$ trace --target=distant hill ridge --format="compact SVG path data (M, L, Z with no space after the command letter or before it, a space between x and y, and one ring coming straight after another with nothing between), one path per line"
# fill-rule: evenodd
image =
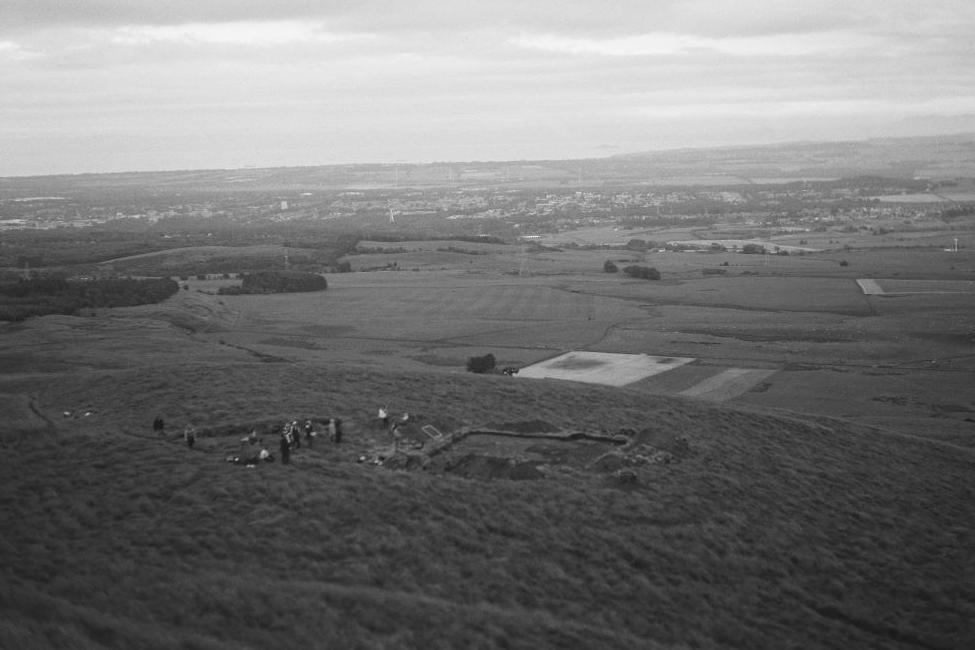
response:
M770 144L674 149L617 154L609 157L567 160L465 161L422 163L371 163L265 168L186 170L0 178L0 195L16 193L31 196L96 187L130 187L150 184L174 190L184 189L281 190L360 188L369 189L479 185L543 185L555 183L584 186L598 183L655 182L684 182L699 175L712 178L715 183L750 182L752 176L773 179L794 179L872 175L941 177L948 178L975 174L975 132L947 135L865 139L857 141L789 142Z

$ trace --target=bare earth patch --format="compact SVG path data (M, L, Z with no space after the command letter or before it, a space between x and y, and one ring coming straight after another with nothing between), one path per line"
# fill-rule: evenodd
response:
M688 357L664 357L641 354L627 354L579 351L573 351L521 369L516 377L565 379L565 380L614 386L623 386L640 380L681 366L695 360Z

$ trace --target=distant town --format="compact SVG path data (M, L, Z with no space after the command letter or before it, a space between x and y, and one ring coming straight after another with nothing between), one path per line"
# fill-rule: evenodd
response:
M52 268L85 276L108 269L101 263L117 258L206 245L240 247L266 244L305 249L305 258L295 252L290 261L316 273L337 269L344 255L385 248L371 243L426 239L489 239L497 243L531 242L539 247L586 248L638 246L670 250L700 250L759 251L788 254L857 246L957 248L956 234L970 229L975 207L975 135L949 137L663 152L591 160L344 165L314 167L148 172L0 178L0 269L8 279ZM184 261L178 274L239 272L239 260ZM260 268L280 263L270 251ZM143 274L166 270L146 267Z
M143 195L89 197L48 196L0 198L0 230L79 228L114 225L123 229L207 224L242 225L292 222L308 225L336 220L406 226L412 221L478 222L474 228L491 234L546 233L588 226L638 226L669 221L705 225L731 221L743 225L802 231L862 220L896 221L905 226L951 214L973 202L953 199L947 190L957 190L957 185L909 179L860 178L839 180L721 187L685 187L551 190L492 187L428 188L397 188L232 194L220 196Z

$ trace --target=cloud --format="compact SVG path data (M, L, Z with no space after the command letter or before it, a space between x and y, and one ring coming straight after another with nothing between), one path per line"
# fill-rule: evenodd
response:
M611 38L588 38L570 37L551 34L523 34L510 40L513 44L524 48L572 54L611 56L669 56L693 54L701 51L724 55L741 56L794 56L827 55L878 45L879 40L854 34L833 33L801 35L777 35L717 38L678 33L658 32Z
M19 43L11 41L0 40L0 62L6 61L22 62L31 60L40 56L38 53L26 48Z
M180 43L194 43L226 45L271 46L313 42L322 43L337 43L358 41L368 39L369 35L328 32L321 24L293 21L198 23L159 26L153 25L122 26L106 33L106 40L119 44L138 45L163 42Z
M9 29L24 30L71 26L92 27L107 27L119 25L174 25L213 22L218 23L293 20L324 16L355 4L351 2L333 1L327 5L334 8L329 12L322 12L323 3L310 0L277 0L270 2L246 0L85 0L66 2L62 0L4 0L2 23Z
M0 134L19 137L23 153L34 143L58 161L57 138L80 137L111 159L108 142L179 140L185 150L181 165L209 165L226 151L245 151L256 141L286 164L292 149L295 161L332 161L431 156L504 157L592 152L603 143L621 143L625 149L648 148L648 132L674 146L760 134L767 123L798 138L830 132L844 134L910 116L973 112L975 54L967 36L975 30L975 2L932 0L922 5L904 0L806 0L799 4L765 0L616 0L610 3L587 0L449 0L164 0L0 0ZM7 170L18 163L5 149Z

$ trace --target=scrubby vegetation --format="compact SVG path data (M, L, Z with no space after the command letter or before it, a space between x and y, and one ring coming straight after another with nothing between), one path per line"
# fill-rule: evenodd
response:
M50 314L72 314L83 308L116 307L158 303L178 292L179 288L176 282L170 279L144 279L116 278L85 280L70 280L62 275L49 275L11 283L0 284L0 320L19 321L35 316Z
M467 365L467 371L480 374L490 372L494 370L496 366L496 357L491 353L481 356L473 356L468 358Z
M221 287L218 293L231 295L240 294L280 293L322 291L327 289L327 280L323 275L294 271L265 271L256 273L241 275L241 285L232 287Z
M634 278L652 280L661 280L661 275L657 268L637 265L630 265L623 268L623 272L627 275Z

